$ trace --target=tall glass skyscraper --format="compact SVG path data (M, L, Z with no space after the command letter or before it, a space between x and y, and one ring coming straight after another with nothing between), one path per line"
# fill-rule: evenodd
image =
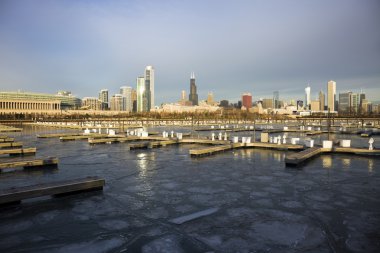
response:
M145 100L147 111L149 111L154 108L155 104L154 86L155 86L154 70L153 66L147 66L145 69L144 75L145 81L145 92L144 94Z
M132 87L127 86L123 86L121 87L120 88L120 93L123 97L123 111L133 112L132 111L133 107L132 100Z
M197 88L195 82L195 76L194 72L191 73L190 84L190 88L189 101L193 102L192 103L192 105L198 105L198 99Z
M308 109L310 109L311 101L311 90L310 86L309 86L305 88L305 101L304 106Z

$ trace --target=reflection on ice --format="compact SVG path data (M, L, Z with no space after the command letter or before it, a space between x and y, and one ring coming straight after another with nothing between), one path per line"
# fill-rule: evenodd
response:
M343 158L342 161L343 167L347 169L348 168L349 168L351 163L351 159L349 158Z
M322 158L322 159L323 165L322 163L323 168L325 168L330 169L332 166L332 157L329 155L325 155L321 156Z
M374 163L373 159L368 159L368 170L371 174L373 171Z
M139 172L140 177L145 177L147 174L148 166L148 162L147 157L149 156L145 153L139 153L141 154L137 154L137 164L139 168L140 174Z
M85 253L97 253L108 252L116 248L121 246L124 242L125 241L121 238L116 237L116 238L107 239L103 239L73 244L64 245L63 247L56 247L53 249L46 250L45 252L54 253L78 252Z

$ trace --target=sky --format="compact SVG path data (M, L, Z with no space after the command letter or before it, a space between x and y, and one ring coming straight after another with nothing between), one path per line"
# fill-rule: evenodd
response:
M68 90L79 97L97 96L100 89L108 88L111 94L118 93L119 87L126 85L136 88L136 78L143 75L145 66L153 65L155 69L155 94L156 104L179 101L182 89L189 93L189 75L194 70L200 99L206 99L208 91L213 93L216 100L226 99L237 102L243 92L251 92L254 100L265 97L270 98L275 90L280 91L280 99L304 99L304 87L311 86L311 96L314 100L320 90L326 91L327 81L332 80L337 81L337 92L353 91L358 93L362 88L370 100L380 100L380 0L251 0L247 1L199 0L104 1L76 0L0 0L0 91L26 91L54 93L60 90Z

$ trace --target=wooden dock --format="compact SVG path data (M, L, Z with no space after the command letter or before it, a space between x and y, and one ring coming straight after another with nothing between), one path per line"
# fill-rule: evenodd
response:
M52 166L57 166L58 162L58 158L52 157L48 157L50 158L31 158L25 159L27 158L20 159L16 159L0 160L0 171L4 169L20 167L29 168L33 167Z
M131 141L137 141L141 140L141 138L136 136L130 136L126 137L118 137L100 138L92 138L88 139L88 143L91 144L102 144L119 143L117 142L121 143Z
M81 135L72 135L59 137L60 140L62 141L66 141L83 140L87 140L91 138L91 139L102 138L118 138L126 137L123 135L119 135L111 136L107 134L83 134Z
M247 148L262 148L266 149L285 150L303 150L305 146L297 144L296 145L292 144L280 144L261 142L251 142L253 143L248 143L244 144L244 147Z
M97 177L87 177L87 178L65 181L49 183L23 187L16 188L12 188L0 191L0 205L16 203L20 203L22 200L39 197L46 196L56 196L56 197L87 191L102 190L105 184L105 180Z
M298 165L311 158L323 152L323 149L320 147L312 147L314 148L309 148L300 152L289 155L286 156L285 160L285 164L290 166L294 166Z
M4 137L6 138L0 138L0 143L9 142L14 142L14 138L8 137Z
M37 138L57 138L67 136L79 136L84 134L82 133L53 133L49 134L36 134Z
M0 155L8 155L6 154L13 155L32 155L36 153L36 148L17 148L15 149L0 149Z
M126 137L113 137L94 139L89 139L88 142L90 144L98 144L115 143L120 142L139 141L160 141L169 140L169 138L165 138L157 136L140 137L136 136L128 136Z
M334 147L330 149L319 147L313 147L297 153L291 154L286 156L285 160L285 164L288 166L296 166L301 164L307 160L318 155L322 153L344 153L357 155L380 156L380 149L369 150L364 148L354 148L350 147L348 148L338 147Z
M168 145L180 144L179 143L181 142L177 140L164 140L162 141L151 141L148 146L148 148L151 148L164 147Z
M216 153L225 151L240 147L243 147L244 144L240 143L233 143L235 144L220 145L199 149L195 149L189 150L189 153L191 157L196 157L207 156L212 155Z
M142 142L138 143L132 143L128 145L129 150L142 149L147 149L149 146L150 142Z
M3 148L10 148L15 147L19 148L23 146L23 143L21 142L2 142L4 143L0 143L0 149Z
M0 132L21 132L22 130L22 128L11 127L9 126L4 125L0 125Z

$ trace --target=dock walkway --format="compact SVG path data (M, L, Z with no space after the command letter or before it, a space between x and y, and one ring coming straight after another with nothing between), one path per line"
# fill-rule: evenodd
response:
M31 167L52 166L57 166L58 162L58 158L53 157L50 157L46 158L31 158L11 159L3 160L2 158L0 161L0 172L4 169L19 167L29 168Z
M216 146L199 149L195 149L189 150L189 153L191 157L195 157L206 156L212 155L216 153L225 151L230 150L236 148L243 147L244 144L240 143L233 143L235 144L218 145Z
M21 142L4 142L0 143L0 149L3 148L10 148L15 147L19 148L23 146L23 143Z
M0 205L8 204L13 203L20 203L22 200L27 199L45 196L59 196L67 194L71 194L86 191L97 190L101 190L105 184L105 180L97 177L87 177L89 178L78 179L66 181L56 182L23 187L17 188L12 188L0 191Z
M36 153L36 148L17 148L15 149L0 149L0 155L8 155L6 154L13 155L31 155Z
M380 149L369 150L364 148L353 148L351 147L347 148L339 147L327 148L317 147L313 147L297 153L291 154L286 156L285 160L285 164L289 166L296 166L301 164L307 160L318 155L322 153L344 153L358 155L372 155L370 156L379 155L380 157Z
M300 152L289 155L286 156L285 160L285 164L288 165L297 165L305 161L310 158L319 154L323 152L321 147L312 147L314 148L309 148Z

